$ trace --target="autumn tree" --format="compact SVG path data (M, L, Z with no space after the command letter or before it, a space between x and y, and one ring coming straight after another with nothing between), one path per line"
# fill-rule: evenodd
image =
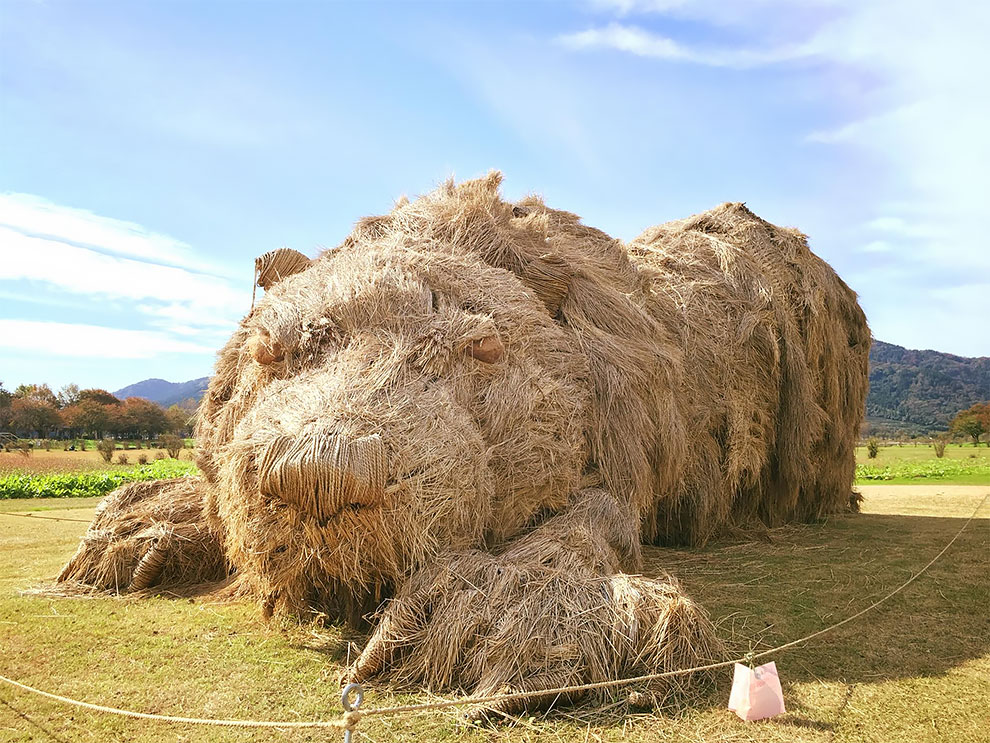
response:
M12 394L4 388L2 382L0 382L0 430L4 430L9 429L11 421L12 409Z
M121 405L122 401L104 389L90 388L78 391L78 397L79 401L87 400L91 400L100 404L107 405Z
M63 410L63 417L68 427L81 435L92 434L94 438L100 439L106 431L110 429L112 417L116 412L118 406L111 406L103 404L91 398L82 398L76 403Z
M52 431L61 427L62 419L56 406L52 402L36 399L32 397L23 397L15 395L11 403L11 427L17 432L45 437Z
M181 436L191 432L193 414L177 405L171 405L165 412L168 424L167 430L171 433L176 434Z
M31 400L44 403L54 408L59 408L58 398L47 384L21 384L14 390L14 396L19 398Z
M119 425L119 430L132 438L147 437L152 437L165 432L168 428L168 422L165 412L158 405L142 398L132 397L125 400L120 412Z
M957 413L951 424L951 430L955 433L966 435L972 437L974 446L978 446L980 436L986 433L990 433L990 403L977 403L968 409Z
M80 391L78 385L71 383L63 386L59 391L57 395L58 403L60 408L64 408L76 404L79 400Z

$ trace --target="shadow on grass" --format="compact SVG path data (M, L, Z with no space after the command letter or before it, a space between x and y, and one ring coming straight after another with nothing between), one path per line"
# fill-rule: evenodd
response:
M17 718L21 720L44 735L46 740L52 740L61 743L68 743L67 739L55 733L52 729L36 719L24 711L19 707L4 699L0 698L0 704L8 709ZM20 704L19 699L16 703Z
M904 582L935 556L958 531L967 519L920 516L861 514L835 518L821 524L784 527L770 531L771 542L712 545L700 550L646 549L647 574L665 569L679 578L688 592L710 611L734 656L766 650L823 629L863 609ZM785 686L799 681L875 682L890 679L940 675L960 664L990 652L990 619L986 611L990 581L986 568L990 521L975 518L956 542L923 576L880 606L861 617L809 643L765 659L777 661Z
M646 575L674 574L715 619L733 657L778 646L830 626L863 609L913 576L955 535L967 519L923 516L861 514L834 518L820 524L787 526L768 531L768 541L714 544L699 550L645 548ZM780 670L790 711L775 719L776 725L814 733L833 734L837 726L812 708L804 709L789 689L801 682L827 682L847 685L835 703L843 708L855 684L942 675L955 666L990 653L990 619L986 614L988 583L985 561L990 535L990 520L975 518L949 551L919 579L879 607L852 622L810 642L761 661L775 660ZM642 687L622 687L573 707L546 711L539 718L567 720L606 728L621 725L637 711L626 703L629 693ZM664 699L656 711L666 718L677 719L701 709L725 708L732 669L721 669L691 691ZM349 641L361 646L366 636L352 634L300 646L323 653L334 662L343 663Z

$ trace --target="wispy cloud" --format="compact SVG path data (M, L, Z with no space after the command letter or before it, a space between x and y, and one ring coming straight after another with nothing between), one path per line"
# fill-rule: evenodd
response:
M179 266L210 273L218 272L217 267L201 259L189 245L179 240L147 229L136 223L97 215L90 211L57 204L35 195L9 192L0 194L0 225L28 236L43 237L80 246L85 246L104 252L142 259L158 264Z
M591 0L590 5L594 8L613 12L618 15L623 16L634 12L645 13L663 13L678 9L690 4L690 0Z
M933 237L932 233L922 225L910 222L901 217L887 216L880 216L867 222L865 226L869 229L884 233L903 236L920 237Z
M134 300L153 300L156 304L136 304L135 309L157 317L167 318L179 315L184 322L204 325L229 324L248 309L249 294L236 290L223 280L181 268L110 255L55 239L29 236L5 227L0 227L0 242L5 248L5 260L0 263L0 281L33 281L45 283L67 292L99 298Z
M610 49L644 57L716 67L748 68L800 58L809 52L801 45L791 45L761 49L722 47L703 47L682 44L669 37L649 31L637 26L612 22L605 26L557 36L556 40L561 46L574 50Z
M135 223L105 217L24 194L0 195L0 244L5 258L0 262L0 291L22 298L33 295L44 305L70 304L83 300L98 309L100 303L113 302L124 307L122 328L4 318L1 332L4 347L62 355L125 358L149 358L157 353L210 354L250 306L249 287L237 288L227 279L208 272L191 247L171 237L147 230Z
M21 320L0 319L0 347L19 351L55 356L78 357L93 357L119 359L150 359L169 353L198 354L212 353L214 349L191 341L177 340L166 332L124 329L82 324Z
M885 240L874 240L863 246L861 251L869 253L878 253L889 252L893 250L893 245Z
M613 18L555 38L556 45L576 52L615 51L642 58L644 64L676 64L772 72L772 66L787 62L787 73L793 76L798 62L817 72L802 94L815 98L832 111L833 123L803 132L804 147L823 147L857 165L876 187L867 203L855 203L858 224L843 224L832 236L816 234L816 242L840 239L870 267L853 280L870 309L875 334L897 342L914 343L927 332L958 352L988 353L985 337L980 341L954 318L986 314L990 307L990 294L971 277L990 273L990 252L983 243L986 193L990 193L990 139L984 134L990 120L990 97L973 93L986 88L985 70L990 61L983 30L990 26L990 6L954 0L945 0L936 6L917 0L863 3L856 0L746 0L729 4L705 0L591 0L590 7Z

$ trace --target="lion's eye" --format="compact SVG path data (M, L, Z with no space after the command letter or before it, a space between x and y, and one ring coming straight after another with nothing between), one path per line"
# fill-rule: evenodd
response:
M504 354L504 347L498 336L492 335L474 341L465 349L469 356L485 363L494 363L500 360Z
M263 365L267 365L279 362L283 360L285 355L284 351L279 343L271 338L267 331L259 329L248 339L248 347L251 354L258 363Z

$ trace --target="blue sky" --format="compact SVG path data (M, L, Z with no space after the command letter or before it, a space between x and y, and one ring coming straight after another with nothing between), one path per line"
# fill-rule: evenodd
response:
M24 381L115 388L153 375L176 381L210 374L215 352L250 304L253 257L283 244L311 255L340 241L360 216L386 211L397 196L425 192L450 175L465 179L500 168L510 199L534 192L618 237L631 238L647 226L739 199L773 222L799 227L861 297L876 337L898 344L968 355L990 355L990 252L983 230L990 190L990 104L985 77L990 60L983 37L990 11L968 2L599 0L570 3L73 2L0 0L0 378L8 389Z

